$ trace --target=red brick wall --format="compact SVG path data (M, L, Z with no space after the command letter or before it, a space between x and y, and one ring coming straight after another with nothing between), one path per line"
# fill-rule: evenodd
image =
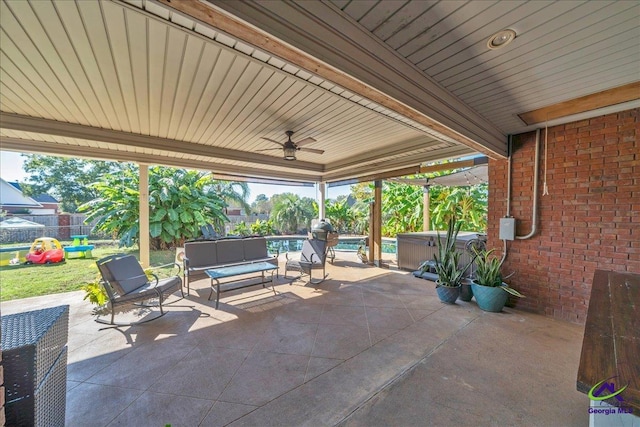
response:
M640 131L640 108L619 113L548 128L547 183L549 194L539 198L538 232L531 239L508 242L508 257L503 268L504 273L517 272L507 282L522 293L528 298L514 300L515 307L578 323L585 322L594 270L600 269L640 273L640 147L636 138ZM517 235L527 235L531 230L535 137L534 132L515 136L513 140L511 201L511 216L516 218ZM506 215L507 161L491 160L489 164L489 247L502 248L502 241L498 240L499 219ZM539 191L542 194L544 174L544 128L541 132Z
M58 217L58 228L59 226L58 238L62 240L62 239L66 240L70 239L70 225L71 223L69 214L60 214Z

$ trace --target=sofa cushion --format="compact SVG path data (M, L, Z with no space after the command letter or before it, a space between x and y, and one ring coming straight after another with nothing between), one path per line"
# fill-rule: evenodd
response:
M189 268L195 268L212 266L218 264L217 255L217 241L194 241L185 243L185 256L189 261Z
M243 240L244 254L244 260L247 261L259 260L267 258L268 256L266 240L264 237L257 237L255 238L248 238Z
M121 258L113 259L105 264L113 279L110 283L115 290L122 296L137 290L148 283L148 279L137 259L132 254Z
M241 262L244 260L244 248L243 239L231 239L227 240L217 240L217 264L220 265L231 264Z

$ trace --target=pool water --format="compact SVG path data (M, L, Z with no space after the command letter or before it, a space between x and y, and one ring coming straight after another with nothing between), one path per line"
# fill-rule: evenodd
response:
M303 241L307 238L303 236L270 236L266 238L269 252L275 253L277 249L281 253L299 251L302 249ZM341 237L338 244L334 248L338 251L357 251L358 247L363 244L363 238L359 237L350 238L348 237ZM396 254L396 239L388 238L383 238L382 247L382 253Z

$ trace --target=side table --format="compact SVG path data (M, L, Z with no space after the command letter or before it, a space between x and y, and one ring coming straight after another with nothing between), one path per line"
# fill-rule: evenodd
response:
M5 397L5 413L7 425L65 426L66 396L67 349L69 309L68 305L49 308L4 316L1 320L2 332L1 340L3 352L2 361L4 373Z

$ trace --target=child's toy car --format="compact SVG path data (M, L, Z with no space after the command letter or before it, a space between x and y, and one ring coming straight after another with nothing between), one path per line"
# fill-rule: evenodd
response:
M56 263L64 261L64 251L61 245L57 239L44 237L35 240L31 246L29 252L26 256L26 263L29 264L35 263L36 264L47 264Z

